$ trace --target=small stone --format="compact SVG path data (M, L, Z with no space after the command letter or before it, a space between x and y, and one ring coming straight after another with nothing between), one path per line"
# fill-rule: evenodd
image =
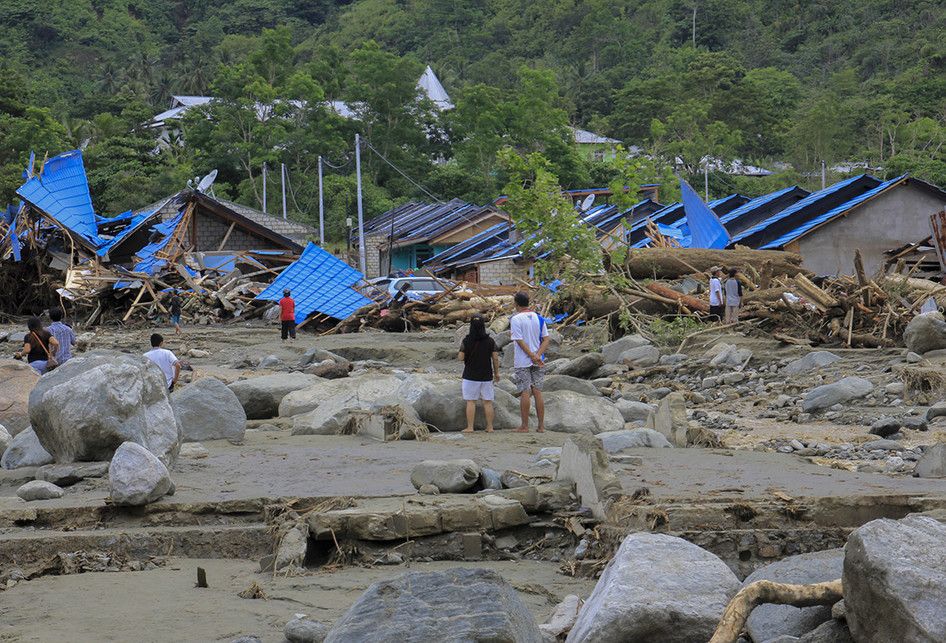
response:
M877 435L883 437L887 437L896 433L900 430L902 423L899 418L886 416L880 418L871 424L870 434Z
M439 495L440 491L438 487L432 484L423 484L418 489L418 493L425 495Z
M905 360L909 363L914 364L919 362L923 359L922 356L915 352L909 351L906 355Z
M187 353L188 356L195 359L206 358L210 356L210 352L202 349L192 348Z
M184 458L188 458L201 459L209 457L209 452L200 442L189 442L181 444L179 457Z
M804 444L802 444L799 440L795 439L790 440L790 445L794 450L799 451L805 448Z
M58 498L62 497L64 493L63 489L56 485L49 482L37 480L33 480L21 486L17 490L17 495L22 499L26 501L45 500Z
M902 395L904 390L904 384L901 382L892 382L885 385L884 389L887 394L897 396Z
M902 420L903 428L918 431L928 431L928 423L925 419L918 417L909 417Z
M301 616L297 616L286 624L284 631L285 638L292 643L322 643L328 632L329 627L319 622L310 620Z

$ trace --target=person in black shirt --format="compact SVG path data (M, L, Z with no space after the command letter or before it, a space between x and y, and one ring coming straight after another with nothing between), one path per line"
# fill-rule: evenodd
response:
M182 334L181 320L182 302L180 295L173 291L169 299L169 315L171 324L175 327L176 334Z
M26 356L27 362L41 375L55 366L57 363L49 364L50 360L57 352L59 348L59 342L53 337L49 331L43 328L41 320L37 317L33 317L28 320L28 332L24 337L24 343L22 351L18 356Z
M494 382L499 382L499 367L498 348L493 338L488 335L483 317L477 315L471 319L469 334L463 340L458 358L464 365L462 377L462 392L466 405L466 415L467 425L463 432L472 434L475 416L476 400L482 400L486 422L486 433L493 432L494 410L493 406L494 394Z

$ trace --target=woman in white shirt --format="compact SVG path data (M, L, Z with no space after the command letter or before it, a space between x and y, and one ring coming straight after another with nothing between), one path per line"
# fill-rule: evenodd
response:
M722 268L718 267L714 267L710 269L709 292L709 310L710 318L717 322L721 322L724 318L725 310L724 297L721 277L723 273Z

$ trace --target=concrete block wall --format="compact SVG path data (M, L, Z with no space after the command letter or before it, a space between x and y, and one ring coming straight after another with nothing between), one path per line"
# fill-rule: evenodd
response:
M204 215L197 215L191 229L194 233L195 238L191 239L188 233L186 245L192 246L199 251L214 251L218 250L220 243L226 235L231 222L212 216ZM222 250L234 250L265 249L274 248L275 244L235 226Z
M379 246L388 238L384 235L366 236L365 238L366 260L366 278L373 278L382 276L380 272L381 266ZM358 250L356 246L355 251L356 258Z
M478 265L479 275L479 283L491 285L514 285L518 283L516 279L528 280L528 264L517 263L510 259L503 259L495 261L485 262Z

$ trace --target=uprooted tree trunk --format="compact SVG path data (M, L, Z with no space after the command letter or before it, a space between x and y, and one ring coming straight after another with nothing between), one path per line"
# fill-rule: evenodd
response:
M756 581L741 589L728 604L710 642L711 643L737 643L752 610L759 605L769 603L805 607L820 605L832 605L843 598L841 578L837 580L807 585L779 583L767 580Z
M802 258L799 254L780 251L758 250L739 248L724 250L689 248L645 248L628 251L624 266L627 273L634 278L674 279L697 272L705 272L715 266L727 268L734 267L744 271L750 266L758 272L764 268L772 276L787 275L791 277L808 272L801 267Z

